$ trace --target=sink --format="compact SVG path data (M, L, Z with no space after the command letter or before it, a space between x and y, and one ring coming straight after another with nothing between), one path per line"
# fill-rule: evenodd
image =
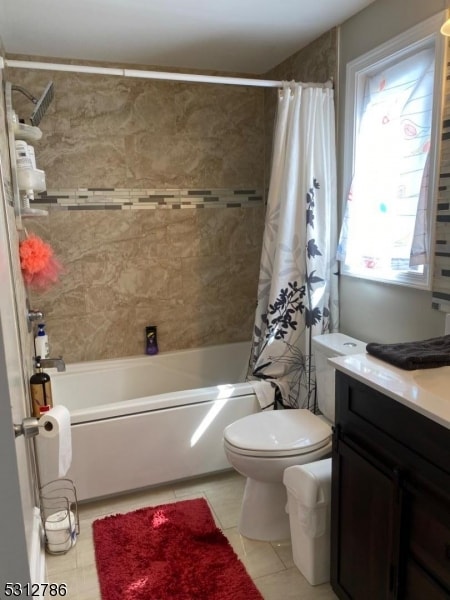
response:
M419 370L414 373L413 378L418 386L424 390L433 394L443 399L450 400L450 366L444 366L446 367L435 368L423 370Z

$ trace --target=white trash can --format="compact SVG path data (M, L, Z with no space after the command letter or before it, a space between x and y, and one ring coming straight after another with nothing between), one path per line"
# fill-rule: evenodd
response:
M283 482L287 489L288 504L287 509L289 515L293 556L295 565L311 585L318 585L329 581L330 577L330 511L331 489L331 458L316 462L288 467L284 472Z

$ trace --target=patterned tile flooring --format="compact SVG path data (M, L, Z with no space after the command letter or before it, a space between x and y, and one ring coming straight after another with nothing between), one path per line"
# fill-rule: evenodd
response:
M101 600L96 573L91 527L93 520L109 514L128 512L143 507L156 505L189 498L206 497L217 523L227 537L263 596L264 600L333 600L337 599L329 584L311 587L293 563L290 540L269 543L250 540L240 536L236 528L245 479L233 471L228 471L223 473L136 492L99 501L81 504L79 508L80 532L76 545L65 555L55 556L47 555L47 581L57 583L66 583L68 591L66 598L70 600ZM191 600L209 600L197 598Z

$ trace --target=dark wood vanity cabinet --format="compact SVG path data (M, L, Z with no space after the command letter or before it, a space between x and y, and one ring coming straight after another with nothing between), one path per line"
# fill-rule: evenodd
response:
M450 600L450 430L396 401L340 372L336 372L336 423L333 435L331 529L331 584L338 598L350 600Z

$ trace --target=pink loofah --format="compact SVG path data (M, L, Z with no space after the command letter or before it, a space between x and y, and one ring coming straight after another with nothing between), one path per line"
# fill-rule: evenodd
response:
M47 288L58 281L59 275L62 271L62 267L58 260L54 257L52 248L40 238L33 234L19 243L19 253L22 272L25 282L31 287L42 290Z

